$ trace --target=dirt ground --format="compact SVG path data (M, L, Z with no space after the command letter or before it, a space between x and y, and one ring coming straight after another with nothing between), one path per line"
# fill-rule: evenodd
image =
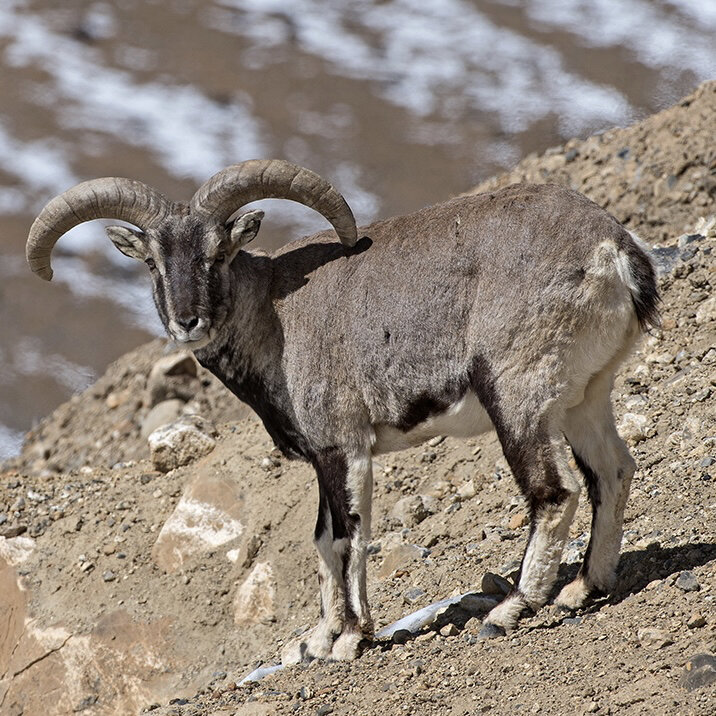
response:
M707 221L716 214L716 83L712 81L674 107L632 127L558 146L475 188L481 192L519 180L559 182L583 191L657 248L663 303L663 331L647 337L621 370L614 393L617 417L639 465L627 510L618 584L612 595L573 615L548 606L505 638L478 642L479 616L464 612L402 644L380 640L353 663L317 663L287 668L259 682L237 687L235 682L258 665L276 663L281 645L318 618L316 562L311 541L318 492L310 468L278 457L258 420L200 370L187 408L218 425L217 446L205 457L164 474L154 469L140 431L149 411L147 375L166 349L159 340L122 357L91 389L67 402L29 433L22 454L0 469L0 714L70 713L243 714L586 714L715 714L716 710L716 405L716 297L713 292L716 226ZM374 527L368 567L369 593L377 629L440 598L480 588L487 571L509 577L517 567L528 531L526 511L493 435L482 440L444 441L380 458L375 464ZM172 562L178 552L157 547L164 525L200 479L226 512L241 516L236 538ZM588 540L590 515L583 495L563 558L560 585L575 574ZM237 588L266 564L268 595L250 620L237 605ZM400 518L394 509L400 499L419 495L429 497L427 512ZM13 560L8 545L27 554Z

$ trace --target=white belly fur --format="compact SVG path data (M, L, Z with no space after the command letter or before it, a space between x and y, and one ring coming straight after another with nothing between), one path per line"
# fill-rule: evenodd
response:
M375 438L373 449L373 454L385 453L418 445L433 437L440 435L465 438L479 435L493 429L493 425L474 392L468 391L463 398L449 406L445 412L432 416L409 431L405 432L397 428L382 424L373 425Z

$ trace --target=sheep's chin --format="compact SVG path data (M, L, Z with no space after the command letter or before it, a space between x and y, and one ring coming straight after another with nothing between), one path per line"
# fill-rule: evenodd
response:
M205 347L211 343L216 336L217 331L210 329L203 337L197 340L182 340L172 336L172 340L176 347L180 349L188 349L195 351Z

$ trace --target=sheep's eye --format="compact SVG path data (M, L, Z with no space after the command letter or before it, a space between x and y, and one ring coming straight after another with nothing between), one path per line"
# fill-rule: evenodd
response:
M226 259L226 254L223 252L218 253L215 258L215 263L224 263Z
M145 259L146 266L147 265L151 271L156 269L156 264L153 258L149 257Z

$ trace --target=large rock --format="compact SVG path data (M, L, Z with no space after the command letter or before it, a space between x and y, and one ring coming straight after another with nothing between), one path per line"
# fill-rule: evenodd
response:
M153 561L165 572L176 572L189 560L193 559L205 552L214 550L241 537L244 532L244 526L241 520L243 509L243 500L237 483L230 479L201 474L186 488L176 507L161 529L152 551Z
M185 405L184 402L178 399L170 399L156 404L143 419L141 427L141 435L145 440L152 433L159 428L170 424L176 421L180 416Z
M201 387L196 360L190 352L182 351L163 357L156 361L151 370L147 382L147 396L145 402L151 408L164 400L177 399L187 402L192 399Z
M259 562L254 567L246 579L238 588L234 601L234 621L237 626L245 626L272 621L275 617L275 589L273 571L270 562Z
M0 701L2 713L59 715L75 713L91 706L91 713L101 715L134 714L151 701L168 699L180 693L192 693L192 686L185 692L180 685L183 670L189 668L189 662L177 660L167 639L171 620L164 619L148 624L135 623L124 611L116 611L103 616L88 633L78 634L63 623L43 627L28 611L32 595L13 568L0 557Z
M11 538L7 538L0 536L0 559L3 559L9 566L15 566L25 561L30 555L35 547L35 541L32 537L18 536Z
M166 472L194 461L204 456L212 451L216 444L215 439L217 432L213 424L197 415L187 415L170 424L159 428L150 434L148 439L152 463L158 471Z

